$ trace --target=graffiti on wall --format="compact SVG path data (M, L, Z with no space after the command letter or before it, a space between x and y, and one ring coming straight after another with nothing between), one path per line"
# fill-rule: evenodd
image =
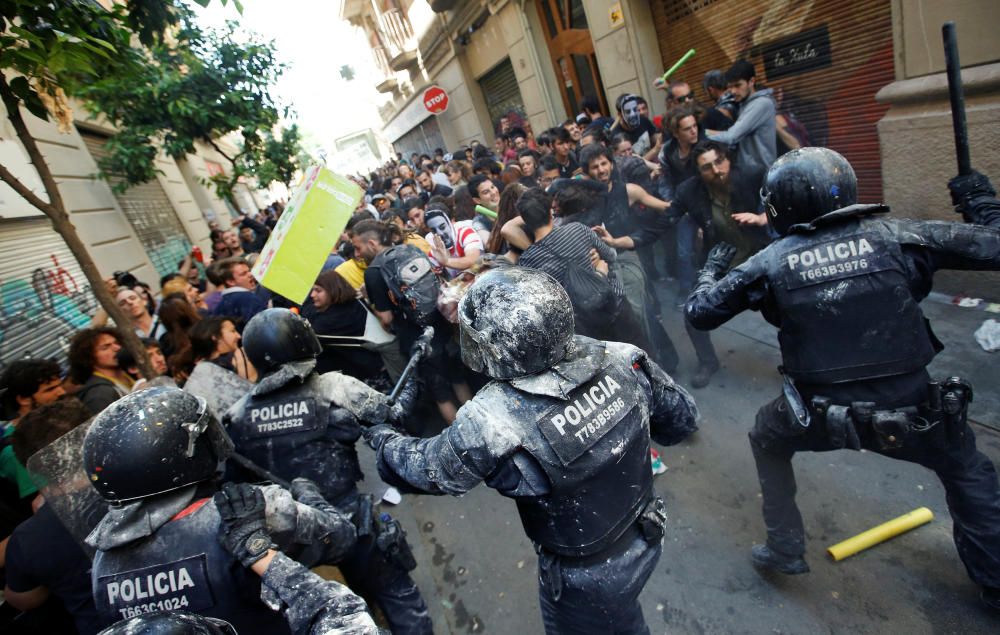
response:
M51 266L35 268L27 278L0 279L0 370L13 361L26 357L40 358L57 357L62 363L72 335L78 330L87 327L98 305L88 285L79 283L74 275L62 266L55 255L50 255Z
M182 260L190 253L193 244L187 239L174 236L169 238L163 237L154 244L152 241L145 242L148 256L159 274L164 275L178 271Z

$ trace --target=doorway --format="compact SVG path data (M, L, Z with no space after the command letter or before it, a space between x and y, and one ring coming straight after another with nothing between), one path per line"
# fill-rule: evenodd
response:
M547 45L554 67L567 116L572 118L581 111L580 102L585 95L592 95L598 99L603 113L609 112L595 54L589 27L582 0L536 0Z

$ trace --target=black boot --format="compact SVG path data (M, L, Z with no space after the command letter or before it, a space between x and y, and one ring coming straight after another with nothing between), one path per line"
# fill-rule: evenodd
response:
M810 571L809 567L805 560L800 556L792 556L781 554L772 550L767 545L759 544L752 547L751 558L754 565L761 568L772 570L788 575L804 574Z

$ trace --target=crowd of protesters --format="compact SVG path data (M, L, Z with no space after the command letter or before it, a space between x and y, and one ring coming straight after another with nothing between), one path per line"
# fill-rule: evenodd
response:
M635 93L618 96L612 113L603 113L596 97L582 99L583 113L537 135L516 117L503 118L493 148L478 142L449 151L402 156L367 176L352 177L366 193L299 310L319 335L363 344L326 347L317 362L320 372L338 370L386 390L398 379L423 328L432 325L436 332L422 370L427 403L447 424L484 381L462 365L454 311L463 288L485 269L516 264L548 272L565 287L574 305L577 333L601 339L627 341L643 348L669 373L680 363L671 336L666 331L656 282L674 278L679 300L686 298L705 253L723 239L737 248L735 267L770 241L758 194L763 176L779 151L808 144L807 133L789 116L778 113L770 90L756 86L753 65L741 60L726 72L712 71L705 76L701 103L685 81L664 84L667 114L651 119L648 101ZM72 339L66 361L20 360L9 365L3 376L6 444L0 457L3 478L4 536L30 515L37 492L23 465L46 435L21 424L35 408L72 394L93 415L144 382L137 361L123 345L121 330L132 328L145 345L155 373L182 387L198 363L212 363L254 382L258 373L241 349L241 332L251 317L270 306L292 307L294 303L259 286L250 270L284 208L277 202L255 216L234 218L231 229L212 229L210 256L195 249L153 288L126 272L116 272L106 282L130 323L110 325L102 312ZM720 367L709 334L687 327L698 361L685 383L700 389ZM7 557L8 602L24 610L40 607L50 596L19 595L20 586L39 586L47 578L13 573ZM415 264L425 286L410 285L406 293L422 293L427 297L401 297L393 258ZM72 608L84 600L65 590L59 599L70 609L81 632L89 632L85 610ZM413 310L424 300L432 310ZM664 469L654 455L654 470Z

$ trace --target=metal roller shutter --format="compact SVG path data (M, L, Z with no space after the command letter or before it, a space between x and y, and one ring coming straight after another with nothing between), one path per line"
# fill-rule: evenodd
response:
M687 81L704 100L701 81L706 71L717 68L724 71L737 59L744 56L756 65L758 82L782 91L784 104L809 131L811 145L827 146L843 154L854 165L859 181L859 197L862 202L881 202L882 195L880 152L876 124L889 107L873 100L876 91L894 80L891 10L889 0L858 0L793 2L782 0L656 0L651 4L665 69L669 67L691 47L698 53L675 74L675 78Z
M83 274L68 248L45 217L21 220L0 222L0 367L5 368L12 362L26 357L39 358L55 357L64 366L70 338L77 330L86 327L98 305Z
M160 183L155 179L149 182L131 187L122 193L116 193L115 197L160 276L176 271L178 263L189 253L192 245L183 226ZM92 156L98 161L109 154L104 147L107 137L80 129L80 134ZM109 180L113 185L117 181L113 177Z
M524 115L524 107L517 80L509 57L478 79L485 100L491 123L498 130L500 118L511 111Z
M447 152L437 117L432 115L393 142L393 146L396 152L400 154L408 161L412 153L433 155L434 148L442 148Z

